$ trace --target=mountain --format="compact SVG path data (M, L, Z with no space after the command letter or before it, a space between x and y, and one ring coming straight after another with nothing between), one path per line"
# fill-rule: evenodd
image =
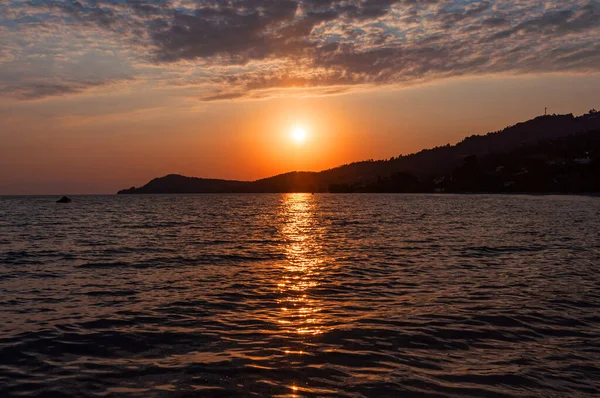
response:
M138 188L132 187L118 192L118 194L163 194L186 193L214 193L235 192L240 191L250 184L249 182L199 178L182 176L180 175L172 174L164 177L154 179L142 187Z
M511 175L503 175L502 181L495 177L496 185L490 183L490 168L510 171L505 164L514 164L519 158L522 164L530 164L529 157L533 156L554 167L554 173L559 172L557 166L571 164L574 159L590 159L579 165L594 167L597 139L600 135L600 112L593 111L578 117L571 115L545 115L484 135L473 135L452 146L448 145L425 150L410 155L394 157L388 160L357 162L318 172L291 172L251 182L208 179L170 175L154 179L142 187L123 190L118 194L258 192L427 192L444 190L453 192L474 191L508 191L518 188L538 190L542 187L531 182L524 185L517 183ZM547 191L553 187L561 191L577 190L575 186L567 189L565 185L553 185L547 182L543 191ZM572 148L573 153L561 154L559 148ZM582 148L580 142L587 142Z

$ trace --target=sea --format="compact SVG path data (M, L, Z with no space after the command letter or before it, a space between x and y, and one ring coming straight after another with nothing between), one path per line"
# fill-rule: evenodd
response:
M74 196L71 204L57 204L53 196L0 196L0 397L69 397L591 397L600 395L600 197L582 196L347 194L201 194L197 195Z

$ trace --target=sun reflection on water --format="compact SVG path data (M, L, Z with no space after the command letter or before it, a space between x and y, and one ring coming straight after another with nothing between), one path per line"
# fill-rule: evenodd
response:
M282 278L278 285L282 297L278 302L280 306L280 316L278 322L289 332L305 335L317 335L323 333L324 329L321 302L310 294L310 290L318 287L318 281L324 261L321 254L322 248L319 242L320 236L320 227L315 214L316 202L314 195L306 194L288 194L283 197L280 215L282 220L281 227L281 233L286 241L286 261Z

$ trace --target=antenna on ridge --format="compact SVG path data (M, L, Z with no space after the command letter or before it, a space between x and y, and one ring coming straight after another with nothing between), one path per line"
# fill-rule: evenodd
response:
M547 114L547 107L545 107L544 115L546 116Z

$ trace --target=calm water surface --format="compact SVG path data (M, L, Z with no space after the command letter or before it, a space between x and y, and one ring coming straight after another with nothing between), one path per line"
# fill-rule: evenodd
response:
M55 204L56 197L0 197L0 396L306 396L399 397L403 396L558 397L600 395L600 198L582 197L289 194L285 195L97 196L75 197L73 204Z

